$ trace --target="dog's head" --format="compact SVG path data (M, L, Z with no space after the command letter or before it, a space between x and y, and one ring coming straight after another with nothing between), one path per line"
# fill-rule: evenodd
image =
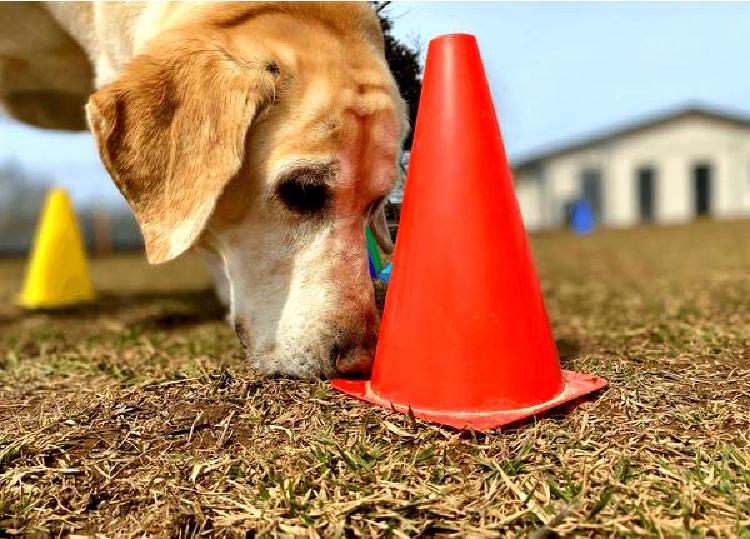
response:
M231 316L247 354L261 372L305 377L367 371L376 343L377 315L367 265L364 230L371 223L383 248L392 249L382 213L384 200L397 176L397 162L406 122L404 105L384 58L383 43L377 18L366 6L281 4L214 8L206 4L159 34L124 70L119 79L92 95L87 112L104 164L133 209L143 233L150 262L166 262L194 246L212 251L222 263L230 284Z

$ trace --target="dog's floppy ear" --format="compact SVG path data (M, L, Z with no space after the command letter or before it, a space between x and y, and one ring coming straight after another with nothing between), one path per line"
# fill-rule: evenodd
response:
M273 98L278 68L271 69L266 62L240 61L220 46L188 40L139 55L127 65L120 78L92 95L87 106L87 114L103 163L135 213L143 234L149 261L154 264L171 260L193 245L203 230L225 185L240 169L244 156L246 134L252 121Z

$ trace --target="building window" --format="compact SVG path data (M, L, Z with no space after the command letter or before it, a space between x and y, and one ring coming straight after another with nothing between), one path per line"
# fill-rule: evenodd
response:
M641 221L647 223L654 220L655 206L655 186L656 176L655 169L651 166L645 166L638 168L636 173L637 179L639 217Z
M696 217L707 216L711 214L712 200L713 166L709 163L702 162L694 164L692 171L692 181L694 196L694 211Z
M583 170L581 175L582 187L582 198L588 202L592 209L595 218L597 222L601 220L602 212L602 193L601 170L594 168L588 168Z

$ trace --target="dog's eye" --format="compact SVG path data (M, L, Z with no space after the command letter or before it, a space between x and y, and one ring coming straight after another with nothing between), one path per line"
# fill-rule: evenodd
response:
M297 213L306 215L323 212L328 205L330 198L329 188L323 183L309 181L309 178L302 177L300 178L293 178L283 181L277 188L277 196L287 208Z

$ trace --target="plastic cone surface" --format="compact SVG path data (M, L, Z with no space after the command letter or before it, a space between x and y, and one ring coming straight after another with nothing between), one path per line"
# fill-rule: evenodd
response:
M359 398L421 418L460 428L489 429L528 417L605 386L604 379L561 370L517 202L497 120L475 37L456 33L430 41L390 285L387 295L371 380L334 380L334 387Z
M19 305L29 308L51 308L66 307L90 300L94 297L78 224L67 194L61 189L53 189L48 194L35 237L32 254L27 271L23 290L18 300Z

